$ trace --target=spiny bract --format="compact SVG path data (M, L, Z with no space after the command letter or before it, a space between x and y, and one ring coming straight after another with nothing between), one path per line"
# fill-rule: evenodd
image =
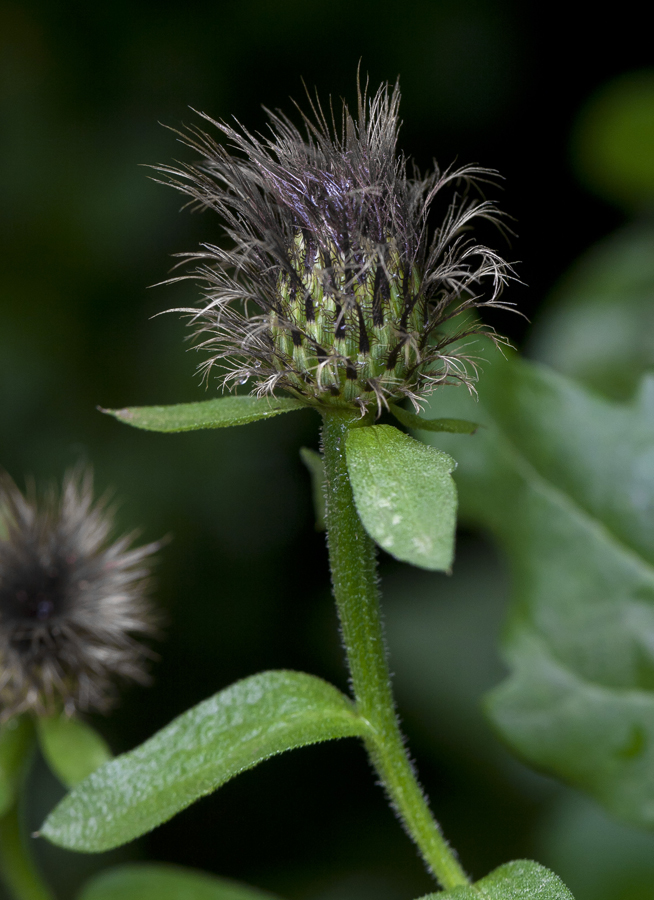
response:
M155 543L129 550L133 538L126 536L112 543L108 539L113 520L103 503L93 503L91 474L77 469L65 478L60 497L53 489L38 504L34 497L25 498L7 475L0 475L0 720L28 710L40 715L64 711L105 710L112 704L115 678L147 683L145 661L151 653L132 636L156 633L156 617L147 596L149 566L147 560L159 545Z
M251 382L259 396L280 388L312 404L357 405L363 413L375 405L379 411L391 399L411 398L415 403L442 383L474 383L477 370L462 338L487 331L474 316L455 327L447 323L478 306L506 307L498 299L513 270L496 252L469 237L469 227L476 218L498 223L500 215L493 203L475 194L476 184L496 174L472 165L420 177L416 169L409 178L406 157L397 151L399 89L383 84L372 99L360 92L356 119L343 104L342 128L328 122L319 103L312 104L313 119L303 114L304 136L283 113L269 113L269 136L254 136L237 123L237 129L200 114L227 138L235 155L197 127L178 132L183 142L203 156L199 163L155 167L172 186L220 214L233 247L228 249L208 243L181 257L199 264L187 278L198 278L205 294L201 308L176 310L191 314L201 346L211 353L201 367L206 374L218 361L225 367L224 384ZM453 191L441 222L431 222L433 201L446 187Z

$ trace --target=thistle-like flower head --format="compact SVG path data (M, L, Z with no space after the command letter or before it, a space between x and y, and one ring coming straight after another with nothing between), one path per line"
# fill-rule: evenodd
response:
M107 710L114 698L114 680L119 679L148 683L145 662L151 653L133 637L156 632L156 618L147 597L148 558L159 546L154 543L130 550L131 535L112 542L108 539L113 520L104 503L93 503L91 473L75 470L66 477L60 497L52 489L40 503L32 497L26 498L6 475L0 476L0 720L25 711L48 714L60 711Z
M196 127L180 133L182 141L202 155L199 163L156 167L174 187L222 216L232 247L203 244L199 252L182 255L198 264L190 277L200 280L204 295L201 308L179 310L191 314L201 346L211 354L201 367L206 373L218 362L226 369L224 384L250 382L259 395L282 389L310 404L356 405L364 412L374 406L379 410L390 400L409 397L416 403L438 385L455 381L472 385L477 372L460 339L485 329L475 317L457 329L447 323L478 306L503 306L498 297L511 274L510 266L492 250L476 242L469 232L474 219L500 220L494 204L482 198L474 188L496 174L473 165L428 175L408 174L406 157L397 151L399 89L383 85L371 99L360 93L356 118L344 104L341 127L326 118L318 102L312 104L312 117L303 115L304 134L282 113L269 113L269 135L262 137L201 115L227 137L229 150ZM432 222L434 201L450 190L443 219Z

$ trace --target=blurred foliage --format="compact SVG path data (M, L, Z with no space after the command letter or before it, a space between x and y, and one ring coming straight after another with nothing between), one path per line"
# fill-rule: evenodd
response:
M488 698L489 716L510 745L527 761L589 792L614 814L643 827L654 827L653 742L654 708L654 379L645 378L638 398L627 404L612 404L546 368L515 357L490 360L480 391L478 407L463 391L447 387L431 402L431 410L466 417L476 413L485 428L458 448L450 436L429 436L429 442L456 455L459 465L456 474L462 520L487 529L509 558L513 599L502 648L512 673Z
M581 180L601 196L630 211L641 211L654 205L654 69L630 73L603 86L588 102L582 110L573 133L572 148L574 165Z
M623 7L616 16L584 18L578 32L568 11L547 13L509 0L413 0L399 8L386 2L332 0L219 2L83 4L75 1L16 0L0 4L0 462L19 482L26 475L55 480L80 457L92 460L100 492L110 486L121 501L118 529L142 528L145 539L173 536L161 555L158 596L170 619L153 690L132 690L112 717L93 721L117 753L136 745L189 706L239 678L267 668L297 668L346 686L329 588L324 537L315 533L309 477L297 456L300 445L318 446L315 418L308 412L221 432L174 435L140 434L98 414L95 406L189 402L214 396L197 385L194 356L183 352L184 327L175 316L149 318L167 307L188 305L195 297L191 284L145 291L167 275L171 254L220 237L219 224L208 215L178 215L178 198L151 182L138 164L166 161L182 152L158 121L174 125L191 117L188 105L261 128L261 105L289 108L288 95L302 100L302 83L352 101L358 60L373 83L402 76L402 146L425 168L432 158L496 166L507 179L502 205L518 219L520 275L531 286L508 294L529 317L570 262L622 221L621 214L577 186L565 156L570 125L583 101L610 77L651 62L651 37ZM511 857L531 856L556 869L579 900L652 900L651 839L610 822L583 800L511 760L482 718L478 699L503 676L495 646L507 590L505 566L488 547L463 536L452 577L415 571L385 559L383 572L391 659L406 732L445 832L477 879ZM339 742L271 760L123 851L97 857L71 854L40 843L39 852L62 900L72 896L90 872L131 856L167 860L250 882L285 897L318 900L408 900L432 889L372 778L364 756L354 742ZM542 315L539 332L560 317L542 358L608 392L628 372L619 396L626 396L650 360L648 232L635 224L613 239L626 247L613 293L587 305L563 364L551 348L565 346L575 300L568 291ZM40 763L33 779L30 822L35 828L63 791ZM519 341L526 327L507 315L492 322Z
M632 397L643 373L654 366L654 225L648 218L625 226L589 250L564 277L549 299L527 348L529 355L550 365L612 399L625 400Z

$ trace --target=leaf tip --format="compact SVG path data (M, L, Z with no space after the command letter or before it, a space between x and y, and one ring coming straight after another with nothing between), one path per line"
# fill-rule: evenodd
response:
M96 406L97 410L105 414L111 415L119 420L127 422L131 421L134 417L134 413L132 409L128 408L116 409L111 409L103 408L100 406Z

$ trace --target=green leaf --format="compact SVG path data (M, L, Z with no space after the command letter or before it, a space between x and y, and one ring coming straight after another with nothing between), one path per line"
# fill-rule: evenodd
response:
M474 441L457 444L458 478L462 517L492 531L508 556L512 568L514 601L505 641L505 656L513 674L491 694L488 706L491 717L507 741L528 761L591 793L614 814L641 826L654 826L654 378L645 379L638 399L628 404L612 404L549 370L516 358L489 365L480 384L481 418L488 426ZM450 412L466 413L470 407L464 395L443 392L438 405ZM442 435L438 446L451 447L450 439Z
M52 771L66 787L73 787L106 762L113 757L103 738L89 725L77 718L62 715L60 716L39 717L37 721L37 729L40 747L44 757Z
M104 765L67 795L49 816L41 832L54 843L77 851L99 852L124 844L164 822L199 798L211 792L239 773L282 751L321 741L364 734L369 725L357 715L351 702L333 686L313 676L292 671L273 671L261 673L238 682L184 713L140 746Z
M626 226L594 246L578 260L556 288L548 303L529 344L529 355L613 399L627 400L632 398L645 372L654 368L654 226L647 220Z
M33 739L33 724L27 716L17 716L0 725L0 816L4 815L12 806L17 792L30 746Z
M273 895L229 879L220 878L198 870L162 863L134 863L117 866L103 871L86 883L77 900L274 900Z
M456 464L449 456L414 440L391 426L377 425L352 429L348 435L346 446L347 463L356 506L365 529L380 546L396 558L430 570L449 570L453 560L456 519L456 490L451 474Z
M312 487L312 493L316 520L315 527L317 531L326 531L325 514L325 480L324 465L322 457L318 452L309 448L303 447L299 449L302 461L309 471L311 477Z
M461 886L448 891L429 894L421 900L573 900L572 895L558 876L546 868L535 862L526 860L518 860L503 865L471 886Z
M406 410L394 404L389 405L390 410L397 420L406 427L411 429L435 432L443 432L463 434L474 434L479 427L478 423L460 419L443 418L435 419L426 419L421 416Z
M223 397L201 402L165 406L135 407L116 410L100 409L121 421L138 428L160 432L179 432L235 426L269 418L287 412L305 407L300 401L289 398L278 399L245 395Z

